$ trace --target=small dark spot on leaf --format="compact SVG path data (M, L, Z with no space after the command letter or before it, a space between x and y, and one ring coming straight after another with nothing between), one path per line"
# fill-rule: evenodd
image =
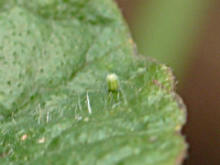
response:
M21 83L19 83L18 82L17 87L20 87L21 85Z
M44 72L44 70L42 66L40 69L40 73Z
M33 100L35 95L33 93L30 97L31 100Z
M14 32L13 31L11 35L14 36L17 34Z
M11 81L7 81L7 84L10 85L11 85Z

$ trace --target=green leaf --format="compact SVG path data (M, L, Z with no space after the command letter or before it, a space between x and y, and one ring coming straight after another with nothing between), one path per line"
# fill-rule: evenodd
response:
M113 164L132 164L172 165L181 163L186 147L184 139L180 134L181 127L185 122L185 116L184 105L174 91L175 86L174 77L168 67L136 54L129 32L116 5L110 0L26 0L0 0L0 113L0 165L8 164L12 165L23 164L54 164L104 165ZM119 83L119 89L109 91L106 82L106 76L111 73L116 73Z

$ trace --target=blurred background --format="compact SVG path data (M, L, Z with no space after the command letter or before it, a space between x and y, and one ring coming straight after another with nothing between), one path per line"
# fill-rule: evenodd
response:
M183 165L220 165L220 1L216 0L116 0L130 28L133 38L137 45L139 53L145 55L150 56L165 64L172 67L174 73L178 80L177 91L182 97L188 109L188 116L187 123L184 128L183 132L189 145L188 156Z

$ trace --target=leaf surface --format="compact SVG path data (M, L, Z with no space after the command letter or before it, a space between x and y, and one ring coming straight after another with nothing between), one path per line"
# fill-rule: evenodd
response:
M6 1L0 0L0 100L0 146L0 164L30 164L34 165L45 164L79 164L84 165L95 164L99 165L124 164L174 165L181 161L186 145L183 138L180 134L180 130L185 121L185 113L183 104L174 91L174 78L169 68L150 59L139 55L135 51L133 41L117 7L111 0L34 0L30 1L22 0L10 0ZM110 73L116 73L119 79L119 90L112 92L107 90L105 77Z

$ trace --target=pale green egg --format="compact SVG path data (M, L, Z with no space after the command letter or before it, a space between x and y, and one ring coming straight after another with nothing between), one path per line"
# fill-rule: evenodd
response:
M106 78L106 80L107 86L109 91L116 91L119 87L119 83L118 76L114 73L110 73L112 74L108 74Z

